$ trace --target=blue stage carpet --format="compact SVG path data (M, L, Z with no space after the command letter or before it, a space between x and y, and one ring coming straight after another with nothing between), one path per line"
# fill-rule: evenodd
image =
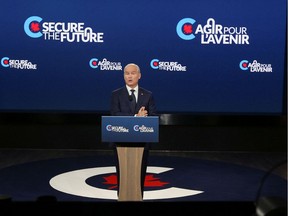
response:
M171 202L184 201L224 202L229 201L254 202L258 196L273 196L287 198L287 180L273 174L269 175L262 181L266 173L258 169L216 161L194 159L170 156L150 156L149 159L144 191L144 202ZM55 197L58 201L79 202L117 202L117 179L115 169L115 158L112 156L101 156L91 157L78 157L54 159L21 164L5 168L0 170L0 194L4 194L10 196L13 201L34 201L41 197Z

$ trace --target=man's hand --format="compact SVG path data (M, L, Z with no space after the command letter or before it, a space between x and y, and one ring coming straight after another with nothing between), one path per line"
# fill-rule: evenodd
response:
M144 106L142 106L139 110L136 116L143 117L149 116L148 115L147 109L146 111Z

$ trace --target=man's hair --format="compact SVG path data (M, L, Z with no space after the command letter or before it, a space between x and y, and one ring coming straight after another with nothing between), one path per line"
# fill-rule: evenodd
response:
M124 68L124 73L126 69L128 66L135 66L136 67L138 72L140 73L140 71L141 73L140 68L137 64L133 63L131 63L127 64Z

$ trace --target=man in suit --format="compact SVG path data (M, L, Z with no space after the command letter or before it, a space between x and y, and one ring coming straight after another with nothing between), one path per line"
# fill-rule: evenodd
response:
M156 116L156 108L153 96L151 92L141 87L139 87L138 83L141 78L141 74L139 66L133 63L129 63L124 68L124 76L125 86L117 89L112 92L110 112L112 116ZM132 107L135 99L132 95L131 89L134 89L134 94L136 98L136 108Z
M113 116L133 116L137 117L156 116L156 107L154 99L152 92L140 87L138 83L141 77L141 72L139 66L133 63L128 63L124 68L124 76L125 86L119 88L113 91L112 90L110 113ZM144 150L142 162L141 175L141 181L142 197L143 194L145 179L148 157L149 147L149 143L129 143L129 146L144 146ZM118 182L119 180L119 163L117 163L116 170L117 168ZM122 145L127 146L127 143L117 143L117 147Z

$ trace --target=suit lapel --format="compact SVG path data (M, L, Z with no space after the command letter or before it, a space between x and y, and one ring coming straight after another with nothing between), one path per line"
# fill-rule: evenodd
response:
M142 90L141 89L140 87L139 89L138 96L138 100L136 106L136 110L139 110L142 103L144 94Z

